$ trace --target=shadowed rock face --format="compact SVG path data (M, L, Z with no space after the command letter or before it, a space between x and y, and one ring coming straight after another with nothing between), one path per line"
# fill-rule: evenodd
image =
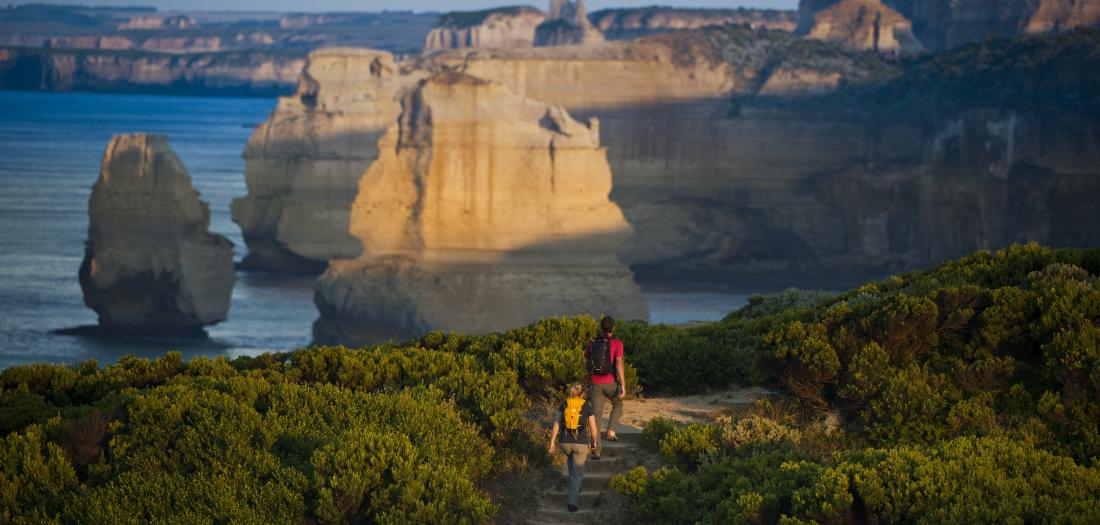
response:
M970 42L976 42L995 37L1009 37L1025 33L1055 33L1079 28L1100 27L1100 2L1093 0L1011 0L1007 1L989 0L883 0L884 6L911 22L913 32L925 49L945 50ZM799 31L805 35L815 24L817 15L849 0L800 0ZM851 15L839 18L855 20ZM898 23L892 23L895 27L902 28Z
M806 60L802 53L784 63L784 54L767 52L767 45L793 46L799 53L828 46L780 32L750 33L729 29L667 34L631 42L609 42L598 46L442 53L405 65L406 73L371 81L368 62L359 63L361 83L322 81L316 99L321 102L327 89L350 113L369 101L388 112L377 121L395 122L400 111L397 97L383 105L375 94L380 85L412 86L430 72L447 66L506 86L517 95L564 107L577 118L597 117L615 184L611 197L635 229L619 255L643 279L742 281L753 286L762 280L837 287L939 262L981 248L996 248L1022 239L1075 247L1100 243L1100 226L1087 211L1099 195L1100 137L1095 118L1073 116L1066 111L980 110L970 101L939 115L852 113L850 105L808 106L787 95L860 82L863 65L834 60L843 55L829 46L827 60ZM325 183L328 172L298 171L303 180L253 170L252 163L268 161L258 156L250 160L250 189L265 187L273 194L299 196L301 209L310 210L314 200L327 207L324 192L300 192L298 188ZM278 111L265 126L286 131L282 137L292 148L325 143L296 123L340 117L335 105L318 104L295 113ZM702 45L728 32L749 45L715 50ZM279 199L257 200L258 215L281 221ZM316 231L313 238L346 237L348 222L330 221L333 231ZM348 120L348 133L375 128L357 124L372 120ZM354 182L371 163L365 159L361 169L340 175ZM356 192L351 181L345 193L347 211ZM780 104L753 103L753 97L784 101ZM324 159L338 162L342 157L335 149ZM297 161L306 166L313 158L303 153Z
M186 169L169 147L166 137L135 134L114 136L104 155L101 174L93 189L89 204L90 221L85 256L79 275L85 303L99 314L100 326L107 331L158 335L203 335L202 326L216 323L226 319L234 280L233 244L224 237L208 233L209 209L198 197Z
M316 301L322 316L315 326L316 341L358 344L393 337L417 336L431 329L481 333L522 325L543 317L582 313L606 313L628 319L648 316L630 271L614 254L631 232L618 207L609 200L611 177L595 124L581 125L561 109L519 96L499 84L456 73L441 73L423 81L402 100L402 114L379 141L379 157L363 175L352 211L350 231L362 244L362 254L355 260L333 261L317 283Z

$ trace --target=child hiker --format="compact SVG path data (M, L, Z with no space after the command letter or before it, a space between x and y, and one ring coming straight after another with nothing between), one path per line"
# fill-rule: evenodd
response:
M586 460L591 446L598 451L599 445L599 434L597 430L595 417L590 403L585 399L585 386L577 382L570 387L568 397L560 406L554 421L549 446L549 453L553 455L560 443L560 450L568 457L569 489L567 508L571 513L577 511ZM600 458L596 454L595 459Z

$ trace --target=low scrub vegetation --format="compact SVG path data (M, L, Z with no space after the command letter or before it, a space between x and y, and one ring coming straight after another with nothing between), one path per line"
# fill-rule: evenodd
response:
M613 486L627 497L638 521L656 523L1003 523L1092 523L1100 520L1100 366L1100 250L1052 250L1032 244L1014 246L996 253L980 252L935 268L886 279L835 297L784 300L779 296L757 301L706 330L751 343L756 377L784 385L785 402L765 402L712 423L680 426L666 420L651 421L643 439L671 465L655 471L637 469L614 479Z
M890 278L840 295L791 290L759 298L718 322L690 327L622 323L616 331L626 347L630 393L697 392L739 384L767 385L782 395L711 423L683 426L661 418L648 424L643 440L669 464L664 469L631 471L612 483L626 497L636 520L650 523L1093 522L1100 520L1100 426L1100 250L1056 250L1022 244L996 253L980 252L933 269ZM183 361L177 352L152 360L126 357L113 364L31 365L0 371L0 523L148 522L159 521L298 523L483 523L499 512L483 488L489 479L545 462L545 434L528 415L532 408L560 397L567 384L584 379L583 346L596 332L596 320L583 317L548 319L512 331L481 336L431 333L418 340L354 349L325 346L253 357Z

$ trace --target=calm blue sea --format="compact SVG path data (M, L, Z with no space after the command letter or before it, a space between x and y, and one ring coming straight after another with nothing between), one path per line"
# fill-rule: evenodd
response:
M208 328L211 340L200 343L130 339L111 339L53 334L55 330L96 323L95 313L84 306L77 274L83 255L90 188L98 177L102 153L112 134L138 132L163 134L190 171L195 186L212 211L211 230L234 241L239 261L245 249L240 232L229 216L229 201L246 193L241 153L252 129L274 109L275 99L43 93L0 91L0 369L28 362L72 362L95 358L105 365L127 354L153 357L171 349L181 351L185 357L254 354L265 351L294 349L308 344L316 311L312 301L312 280L305 278L239 273L227 322ZM682 293L665 289L646 293L654 323L717 319L745 303L745 295L713 293Z

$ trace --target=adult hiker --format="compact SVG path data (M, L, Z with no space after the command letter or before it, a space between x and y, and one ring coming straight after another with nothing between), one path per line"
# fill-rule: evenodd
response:
M622 341L613 337L615 322L610 316L604 316L600 322L600 332L588 345L584 353L585 361L589 377L589 396L598 425L603 416L605 403L609 401L612 407L607 426L600 430L606 433L607 441L617 441L616 429L622 414L623 400L626 394L623 355L624 357ZM600 451L598 446L596 452L598 459Z
M590 447L599 448L599 434L596 430L596 421L589 402L585 397L585 386L579 382L570 387L568 398L560 405L553 424L549 446L549 453L553 455L560 440L560 449L568 457L569 491L566 508L571 512L577 512L585 465Z

